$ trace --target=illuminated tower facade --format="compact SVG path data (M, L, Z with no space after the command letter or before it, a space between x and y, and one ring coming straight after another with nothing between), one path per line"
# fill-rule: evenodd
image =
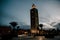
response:
M31 25L31 29L36 30L37 30L38 24L39 26L38 14L38 9L37 11L36 7L34 3L32 6L32 10L31 8L30 13Z

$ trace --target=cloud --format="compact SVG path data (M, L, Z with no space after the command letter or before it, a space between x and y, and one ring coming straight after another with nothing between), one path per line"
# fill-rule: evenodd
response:
M46 23L42 23L43 25L43 29L56 29L56 27L51 26L51 25Z
M39 14L39 23L43 23L41 22L46 23L52 24L50 23L55 22L56 22L60 20L60 1L58 0L59 1L55 0L57 1L48 0L50 1L46 0L45 1L43 0L39 1L41 0L35 1L29 0L27 3L27 0L23 1L25 0L15 1L10 0L8 1L3 1L2 4L2 11L5 13L1 13L1 17L0 15L1 19L0 23L4 25L9 25L9 22L14 21L20 22L19 25L26 25L30 25L30 9L33 2L36 4ZM22 24L20 24L20 23L21 23Z
M50 23L55 22L59 20L60 20L60 6L58 1L47 1L49 2L44 2L46 3L42 4L42 7L39 11L39 21L42 22L42 21L46 23ZM41 10L41 11L40 12L40 10Z
M60 23L56 23L55 25L52 26L59 28L57 29L60 29Z

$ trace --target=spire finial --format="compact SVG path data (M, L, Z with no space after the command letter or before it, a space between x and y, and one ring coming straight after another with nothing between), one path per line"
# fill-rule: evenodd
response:
M33 3L32 8L36 8L36 5L34 4Z

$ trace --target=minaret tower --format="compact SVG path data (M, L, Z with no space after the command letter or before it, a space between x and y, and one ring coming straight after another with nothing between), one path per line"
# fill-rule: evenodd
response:
M37 30L39 24L38 15L38 9L37 11L36 7L34 3L32 6L32 10L31 8L30 13L31 25L31 30Z

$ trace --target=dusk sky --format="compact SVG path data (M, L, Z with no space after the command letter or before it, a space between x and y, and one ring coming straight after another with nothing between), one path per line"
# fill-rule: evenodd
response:
M23 25L21 24L26 25L30 25L30 10L33 3L35 4L37 9L38 9L39 17L39 23L49 23L49 24L53 22L60 22L60 1L58 0L2 0L1 3L1 10L2 10L0 14L0 20L1 18L0 24L3 25L9 25L9 22L15 21L19 23L19 25Z

